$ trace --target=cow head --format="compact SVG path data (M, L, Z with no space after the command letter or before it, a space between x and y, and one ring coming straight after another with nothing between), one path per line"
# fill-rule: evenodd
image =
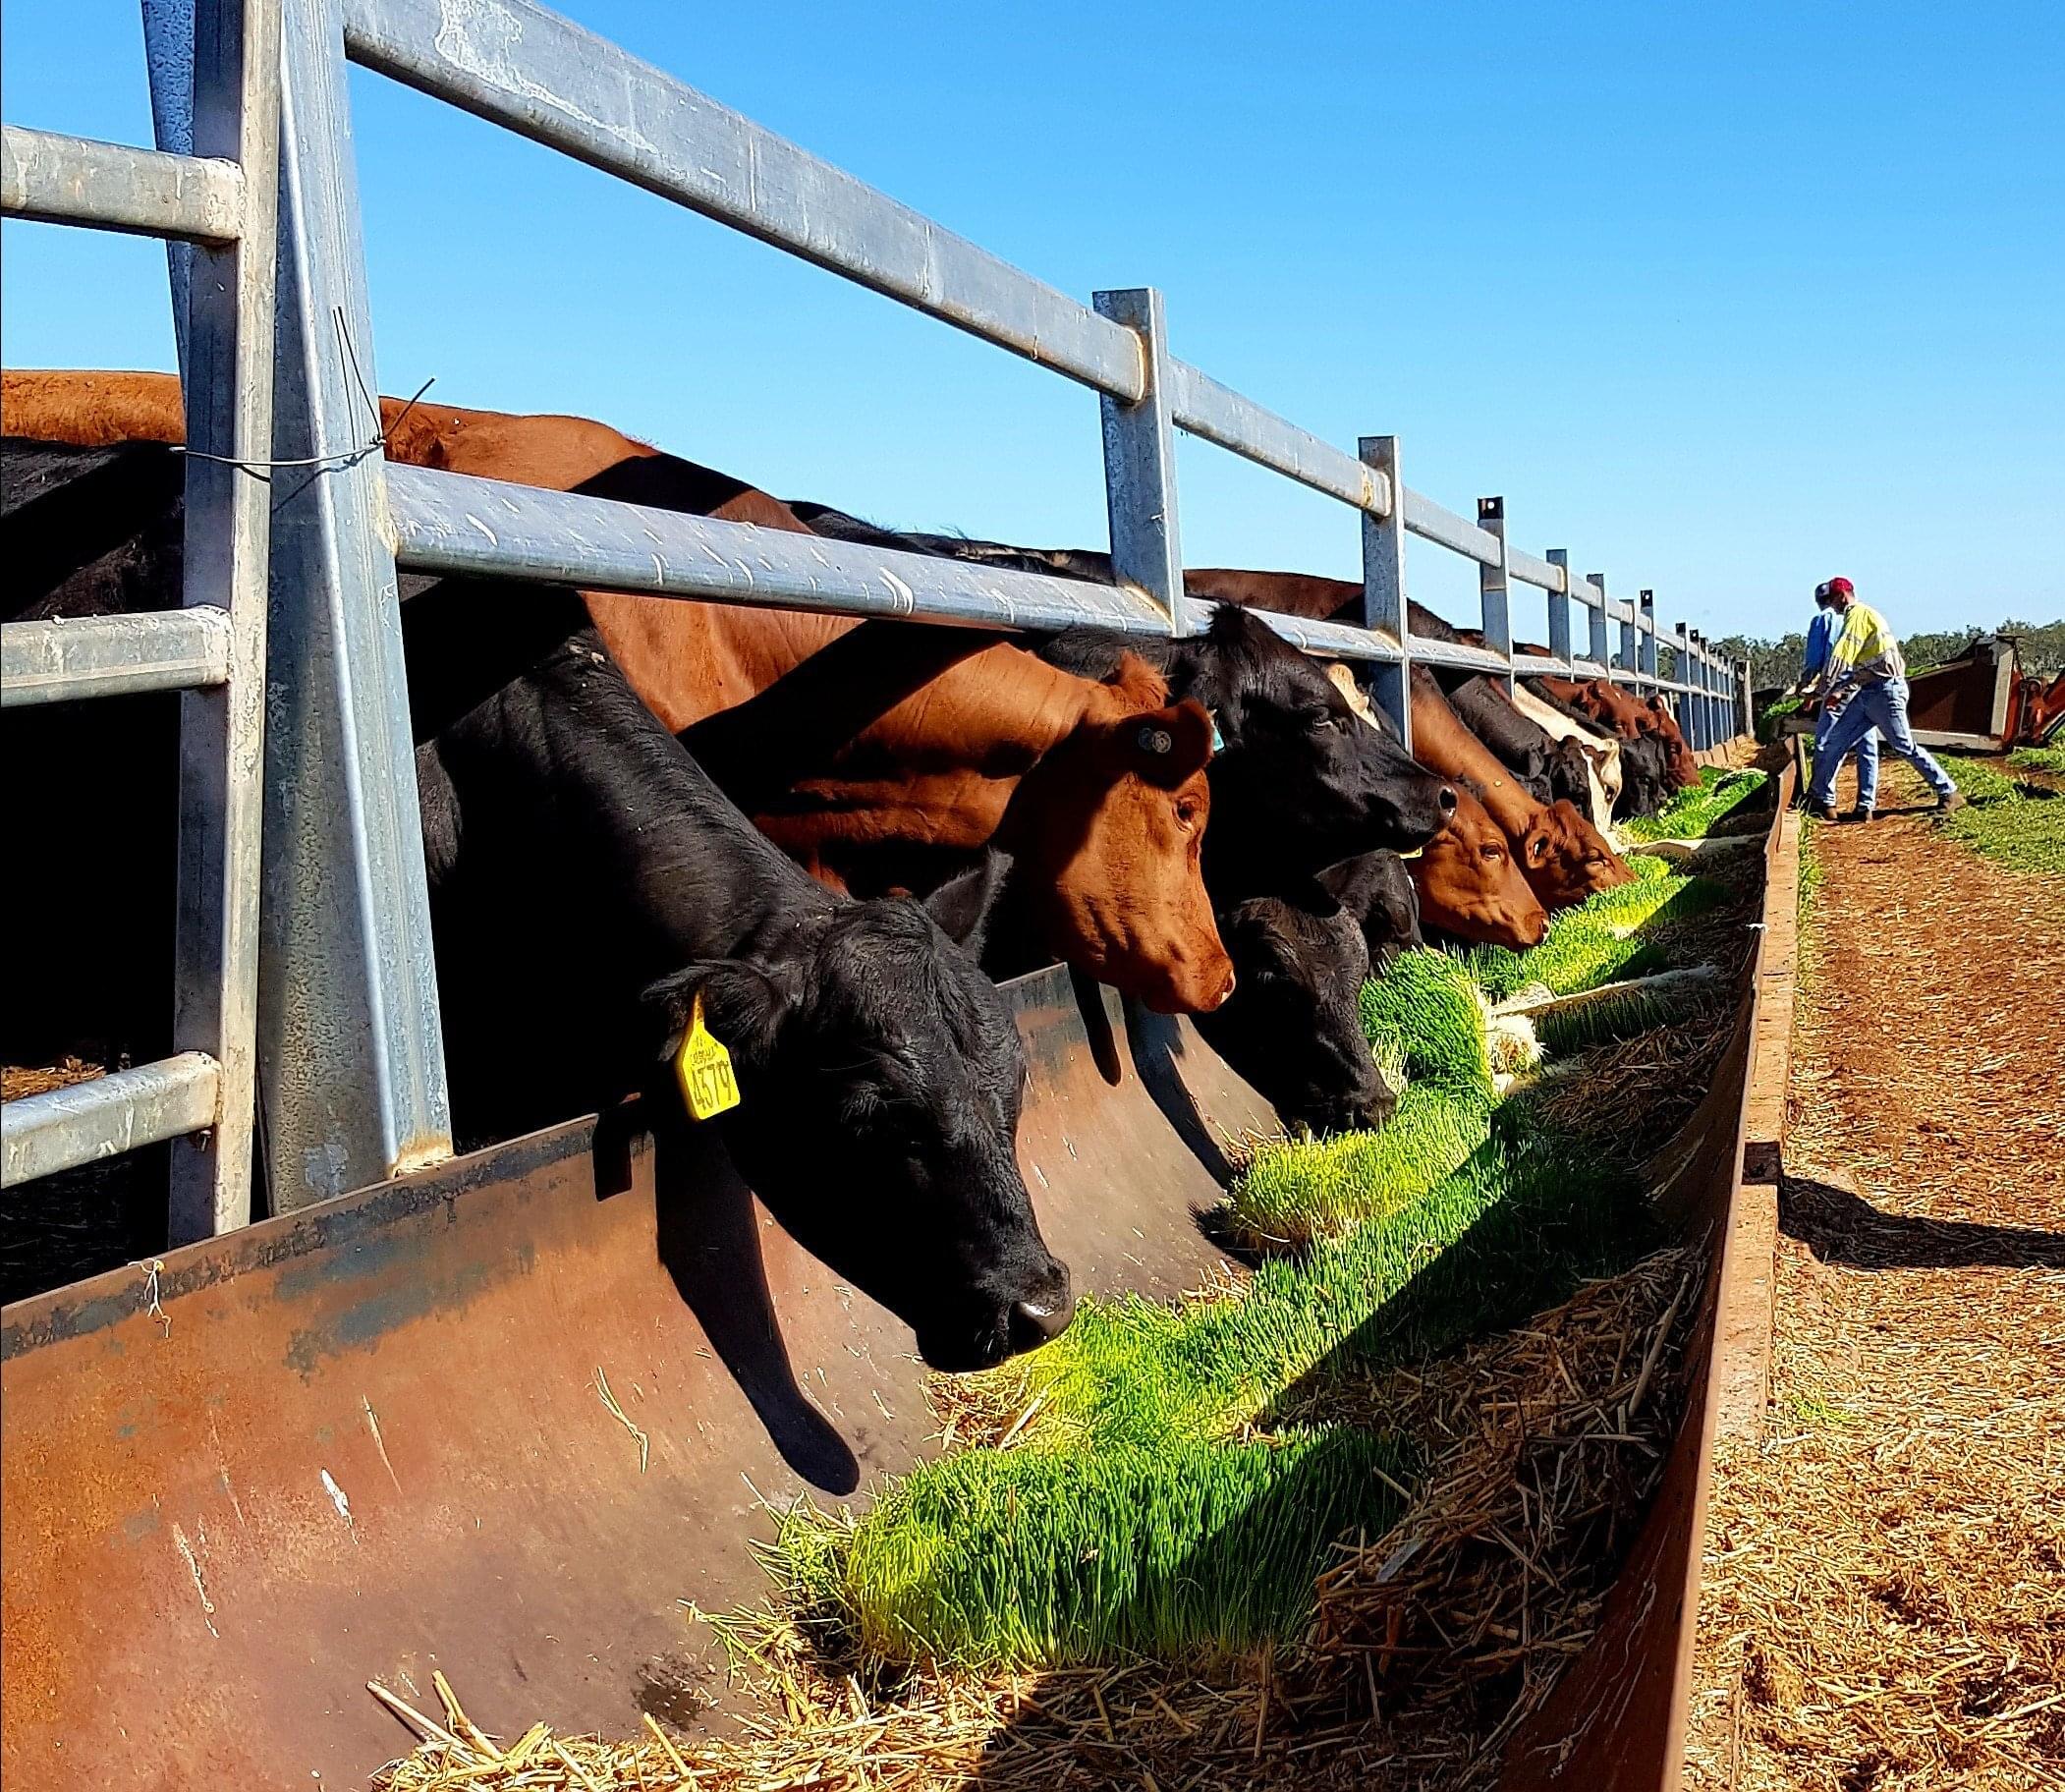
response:
M910 1323L925 1363L947 1372L981 1370L1057 1335L1073 1314L1068 1271L1045 1247L1016 1159L1015 1140L1028 1072L1020 1037L996 989L972 955L1002 868L995 858L920 903L901 898L839 905L810 950L769 967L734 959L693 966L650 990L677 1039L699 992L708 1030L730 1049L743 1101L720 1122L740 1169L797 1241Z
M1272 896L1239 903L1220 916L1220 926L1238 972L1238 992L1223 1008L1198 1023L1206 1039L1273 1107L1286 1127L1320 1133L1375 1127L1391 1116L1396 1100L1377 1069L1360 1019L1358 994L1370 967L1359 922L1341 908L1322 915Z
M1619 743L1623 782L1613 809L1616 818L1652 814L1660 809L1675 786L1668 772L1664 744L1652 735Z
M1664 744L1668 773L1679 788L1689 789L1697 786L1702 779L1699 764L1676 720L1660 696L1650 696L1644 706L1645 714L1644 732L1652 734Z
M1381 847L1409 851L1435 835L1453 808L1453 793L1442 779L1417 763L1382 727L1366 722L1323 668L1238 605L1220 604L1204 639L1179 645L1189 694L1211 709L1223 744L1211 769L1216 818L1209 853L1213 861L1235 867L1234 884L1254 882L1242 873L1263 866L1271 879L1313 872L1347 854Z
M1315 881L1359 923L1373 974L1383 971L1403 950L1423 945L1418 895L1406 862L1396 853L1381 850L1350 858L1322 870Z
M1509 840L1473 794L1457 791L1457 807L1447 826L1418 857L1407 862L1418 893L1421 920L1425 925L1467 941L1497 945L1518 951L1539 944L1548 929L1548 915L1516 863Z
M1593 894L1630 882L1635 874L1594 826L1568 801L1559 801L1539 811L1529 823L1517 846L1522 872L1546 908L1552 911L1581 903Z
M1212 755L1212 719L1195 700L1140 708L1149 672L1131 659L1107 699L1094 703L1075 729L1021 778L995 837L1015 858L1017 896L1043 944L1072 965L1166 1013L1210 1011L1232 994L1235 971L1218 934L1201 875L1201 849L1214 796L1204 770ZM1166 695L1155 679L1151 694Z

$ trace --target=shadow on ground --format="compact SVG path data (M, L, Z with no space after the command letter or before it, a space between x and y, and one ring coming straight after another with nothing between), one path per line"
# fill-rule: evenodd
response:
M1807 1245L1820 1261L1867 1269L1994 1266L2065 1269L2065 1234L1970 1222L1926 1219L1885 1212L1859 1195L1810 1178L1786 1176L1780 1186L1779 1221L1784 1234Z

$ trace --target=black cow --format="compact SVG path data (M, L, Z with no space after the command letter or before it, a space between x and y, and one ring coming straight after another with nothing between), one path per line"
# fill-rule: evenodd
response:
M1394 853L1379 851L1354 857L1322 870L1315 881L1357 922L1364 937L1372 973L1380 973L1405 949L1424 946L1417 889L1402 860Z
M984 1368L1058 1333L1072 1312L1067 1272L1043 1246L1014 1152L1027 1068L1003 1000L970 956L1000 873L993 862L946 884L928 900L843 901L813 882L751 826L630 689L573 594L452 584L429 587L403 607L454 1116L467 1134L499 1138L647 1091L663 1117L679 1109L665 1056L699 993L709 1030L730 1048L743 1101L717 1123L740 1167L783 1223L806 1246L911 1323L925 1361L946 1371ZM157 588L146 608L177 601L177 553L157 553ZM126 519L131 537L167 532L147 504ZM11 478L38 450L8 442Z
M1313 885L1302 901L1280 896L1252 897L1218 913L1219 931L1236 968L1236 992L1219 1010L1194 1019L1208 1043L1274 1107L1287 1128L1319 1133L1374 1127L1392 1114L1396 1098L1379 1074L1360 1019L1358 995L1371 965L1358 918Z
M1552 790L1550 741L1545 732L1512 707L1486 677L1472 675L1445 691L1449 703L1472 733L1514 774L1516 781L1539 803L1549 803L1569 792ZM1582 783L1575 799L1582 813L1590 813L1590 798Z

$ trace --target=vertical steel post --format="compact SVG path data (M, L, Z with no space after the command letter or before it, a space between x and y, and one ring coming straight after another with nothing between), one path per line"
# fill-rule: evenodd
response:
M1506 659L1504 682L1509 693L1515 685L1513 645L1510 616L1508 548L1503 496L1479 498L1478 508L1479 527L1494 536L1498 544L1498 559L1495 565L1479 564L1481 630L1488 647Z
M1402 655L1398 663L1372 662L1368 671L1371 700L1394 722L1407 749L1411 751L1411 645L1405 559L1404 488L1399 438L1395 434L1360 437L1359 456L1365 465L1383 475L1389 484L1388 512L1380 518L1366 510L1362 516L1364 578L1363 626L1394 636Z
M168 1236L178 1245L246 1224L251 1218L256 1092L256 1019L263 767L269 491L261 466L272 454L276 162L279 134L279 0L197 0L192 19L191 153L237 161L245 175L244 215L236 243L193 249L187 312L184 606L220 606L231 620L229 678L223 686L182 694L173 1050L207 1052L220 1064L215 1125L172 1144Z
M1638 661L1644 683L1652 695L1658 678L1658 665L1654 591L1645 588L1639 594L1639 611Z
M285 0L282 245L276 437L279 458L319 462L278 476L271 590L271 746L267 766L260 1037L266 1072L266 1157L274 1210L290 1210L451 1154L451 1130L394 562L386 537L379 416L338 0Z
M1097 291L1092 301L1097 313L1130 328L1140 337L1146 387L1141 401L1128 405L1106 395L1100 401L1110 546L1115 578L1143 588L1169 618L1171 634L1180 632L1183 572L1177 503L1172 386L1163 297L1155 288Z
M1630 675L1628 679L1614 681L1632 687L1632 678L1637 662L1633 605L1629 604L1627 616L1619 620L1617 640L1618 647L1612 662L1616 668ZM1589 577L1602 593L1602 614L1608 587L1604 573L1594 573Z
M1694 725L1690 738L1694 748L1702 750L1709 745L1709 712L1706 699L1707 685L1707 670L1702 637L1697 629L1690 632L1692 664L1689 681L1694 687L1692 705Z
M1682 621L1675 625L1676 682L1690 686L1694 680L1690 629L1688 624ZM1693 727L1694 700L1689 691L1674 694L1672 707L1681 730L1691 744Z
M1596 607L1588 604L1588 636L1589 657L1598 666L1611 668L1604 595L1602 590Z
M1754 738L1756 731L1756 721L1754 709L1755 696L1753 686L1751 660L1745 658L1738 662L1738 688L1740 700L1739 733L1745 738Z
M1560 590L1552 588L1545 593L1548 642L1551 656L1568 663L1572 650L1570 608L1568 589L1568 549L1552 548L1546 551L1546 561L1563 572L1566 588Z
M151 99L154 144L161 152L176 154L194 154L195 30L195 0L140 0ZM188 368L189 295L195 247L169 240L165 243L177 359L183 376Z

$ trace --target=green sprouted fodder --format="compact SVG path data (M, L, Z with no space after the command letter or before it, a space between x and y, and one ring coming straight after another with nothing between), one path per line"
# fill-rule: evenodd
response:
M1633 817L1619 825L1624 836L1635 841L1704 838L1718 823L1753 799L1768 781L1765 771L1752 769L1729 771L1707 766L1702 770L1702 785L1677 793L1654 815Z
M1656 928L1697 918L1729 901L1728 886L1712 878L1678 873L1654 857L1640 855L1629 861L1636 879L1554 916L1544 941L1523 953L1481 944L1460 954L1461 965L1490 1000L1503 1001L1532 985L1541 985L1556 994L1576 993L1613 980L1644 976L1670 967L1670 955L1646 935Z
M1147 1652L1172 1657L1225 1653L1297 1631L1310 1613L1313 1583L1342 1535L1379 1534L1395 1521L1402 1503L1383 1477L1401 1484L1415 1470L1409 1452L1390 1439L1338 1425L1232 1442L1183 1438L1067 1450L974 1450L920 1469L887 1486L874 1509L848 1529L800 1513L791 1516L779 1548L794 1550L820 1617L863 1663L931 1661L977 1669L1027 1663L1061 1665Z

